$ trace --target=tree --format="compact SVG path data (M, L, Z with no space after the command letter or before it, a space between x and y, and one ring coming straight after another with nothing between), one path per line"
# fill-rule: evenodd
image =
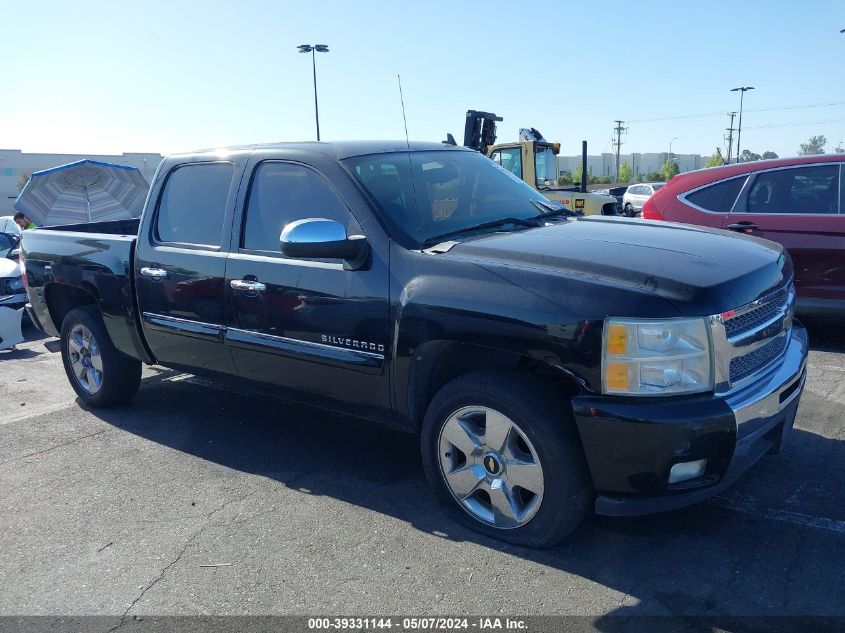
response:
M739 158L740 162L749 162L754 161L761 160L762 156L747 149L744 149L741 154Z
M765 151L762 155L762 159L776 159L779 157L778 154L772 151Z
M632 170L629 164L625 161L620 165L619 172L617 180L621 183L628 183L632 180L633 176Z
M677 162L673 161L667 160L661 168L660 173L662 180L668 181L675 175L679 174L679 168Z
M583 172L581 164L578 164L576 168L572 173L571 178L573 184L580 184L582 177Z
M652 182L662 180L663 176L661 171L654 171L646 174L643 180L645 182Z
M707 161L705 162L704 167L715 167L720 166L725 164L725 161L721 153L721 149L717 147L715 153L709 157Z
M824 135L815 135L810 138L807 143L800 143L799 155L811 155L824 154L824 147L826 144L827 140Z

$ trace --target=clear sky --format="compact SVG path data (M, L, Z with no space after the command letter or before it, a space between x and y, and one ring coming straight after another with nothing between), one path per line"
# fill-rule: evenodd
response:
M813 133L828 136L828 151L845 138L845 87L841 81L845 49L845 0L736 0L479 2L429 0L424 2L242 0L24 1L4 0L0 5L3 96L0 100L0 148L38 152L117 153L128 151L172 152L228 144L313 139L315 135L310 57L296 52L298 43L326 43L332 51L316 58L322 140L404 137L396 74L401 74L411 139L441 141L450 130L460 142L467 108L493 111L506 119L499 126L499 141L515 140L520 127L537 127L549 140L563 142L563 154L578 154L582 138L590 141L590 154L609 150L614 119L629 121L622 151L667 151L672 138L674 153L712 153L729 125L725 115L652 121L644 120L738 110L739 98L730 88L750 84L757 89L746 94L742 147L791 155ZM823 103L837 105L781 109Z

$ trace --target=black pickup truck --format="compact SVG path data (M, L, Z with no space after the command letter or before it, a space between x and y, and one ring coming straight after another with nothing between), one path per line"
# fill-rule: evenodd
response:
M541 548L572 532L591 507L605 515L634 515L673 509L717 494L766 452L777 452L793 423L805 379L807 332L793 317L794 297L792 260L779 244L713 230L619 218L586 218L550 201L482 155L450 145L382 142L268 144L170 156L158 168L141 220L45 228L25 232L22 253L32 318L48 333L58 336L68 377L82 402L99 407L126 402L138 391L142 363L157 364L208 377L223 384L327 407L419 435L426 478L456 518L478 531L512 543Z

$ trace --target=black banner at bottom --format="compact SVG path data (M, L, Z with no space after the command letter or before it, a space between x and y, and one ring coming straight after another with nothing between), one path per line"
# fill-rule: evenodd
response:
M727 616L723 617L673 616L476 616L451 615L445 616L317 616L16 616L0 616L0 633L146 633L321 633L334 632L363 633L496 633L510 631L516 633L589 633L596 632L619 633L758 633L840 633L845 631L845 616L822 617L776 616Z

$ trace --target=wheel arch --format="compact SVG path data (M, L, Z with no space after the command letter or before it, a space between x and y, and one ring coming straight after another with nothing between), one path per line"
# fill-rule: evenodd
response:
M46 306L51 320L56 330L61 331L62 324L67 314L73 309L87 305L98 305L96 290L90 287L79 287L61 283L51 283L46 286L44 293Z
M522 353L465 342L448 340L428 341L419 347L414 355L408 378L407 391L407 415L414 431L419 432L428 407L437 392L445 385L463 375L476 371L492 371L511 370L533 376L539 381L559 388L562 401L580 392L582 387L577 378L565 370Z

